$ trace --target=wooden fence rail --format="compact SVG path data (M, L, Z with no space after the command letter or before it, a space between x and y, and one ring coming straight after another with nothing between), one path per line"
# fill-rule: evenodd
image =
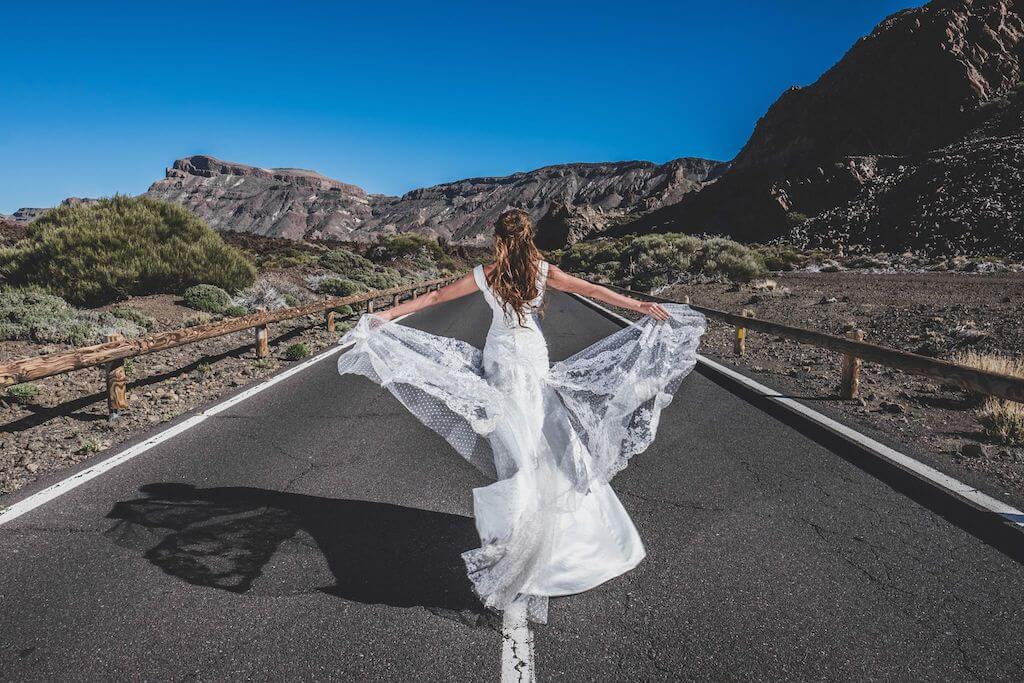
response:
M844 354L844 394L849 398L855 397L859 383L860 359L888 366L908 373L945 381L975 392L1024 403L1024 378L988 371L878 345L863 341L863 332L855 329L849 338L752 317L752 312L737 314L706 307L690 304L692 308L710 318L731 324L743 333L737 335L736 351L742 352L748 330L775 334L797 342L824 348ZM683 303L613 285L603 285L637 298L666 303Z
M270 311L262 311L249 315L145 336L128 340L113 337L102 343L30 358L21 359L0 365L0 387L36 380L88 367L105 366L110 374L124 373L121 365L123 359L164 350L256 327L257 353L266 355L267 326L272 323L327 311L326 323L329 329L333 329L333 315L329 312L338 307L366 302L371 311L374 299L389 298L396 304L403 295L411 292L414 298L420 290L429 290L452 281L455 278L442 278L409 285L344 297L332 298L300 306ZM124 403L124 377L107 378L112 410Z

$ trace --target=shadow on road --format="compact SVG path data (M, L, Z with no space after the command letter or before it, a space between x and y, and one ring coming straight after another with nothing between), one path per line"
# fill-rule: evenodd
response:
M405 607L422 606L444 616L456 616L465 622L484 610L472 591L460 553L480 545L472 518L375 502L327 498L248 487L197 488L187 484L157 483L140 488L145 497L117 503L106 517L119 521L106 533L120 545L142 550L145 558L168 574L192 584L245 594L262 582L286 583L293 588L323 577L321 554L333 576L334 585L318 586L320 591L357 602Z

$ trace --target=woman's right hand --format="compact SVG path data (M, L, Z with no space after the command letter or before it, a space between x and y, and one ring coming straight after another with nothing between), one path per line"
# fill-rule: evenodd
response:
M669 312L662 306L655 302L640 302L637 311L661 321L667 320L670 316Z

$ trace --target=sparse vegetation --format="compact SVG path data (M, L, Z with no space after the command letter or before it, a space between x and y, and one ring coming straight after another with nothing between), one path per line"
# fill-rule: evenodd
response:
M287 347L284 353L285 358L290 361L296 361L308 357L310 354L310 347L305 343L296 343Z
M1024 404L1004 399L975 394L975 399L983 402L976 415L987 436L1002 444L1014 446L1024 445ZM953 359L955 362L987 371L1024 378L1024 358L1014 358L1006 355L986 354L972 351L958 353Z
M232 292L251 284L256 274L255 268L240 251L224 243L220 236L185 208L151 199L116 196L93 205L63 205L49 211L31 224L26 237L18 243L4 261L4 274L12 284L35 284L75 304L94 306L136 295L155 293L177 293L194 284L210 283Z
M668 233L616 239L602 239L578 243L563 251L560 266L571 272L579 273L599 281L623 284L635 289L650 290L684 280L698 274L714 278L723 278L735 281L747 281L766 274L765 261L757 251L733 241L721 238L703 239L686 234Z
M328 278L318 283L317 288L317 293L339 297L347 297L367 291L369 290L363 283L354 281L346 278Z
M1002 399L988 398L976 414L980 423L988 436L999 443L1010 446L1024 446L1024 404Z
M243 306L234 304L225 308L222 313L226 317L239 317L248 315L249 311Z
M343 248L336 248L320 257L320 266L339 275L342 279L362 284L365 288L359 291L385 289L399 285L402 281L402 276L400 272L393 268L377 265L370 260Z
M84 345L101 341L105 334L118 333L128 337L135 337L145 332L146 327L138 321L141 313L120 307L106 312L84 311L74 308L61 298L33 287L23 288L6 287L0 290L0 340L27 340L45 343L65 343L77 345Z
M195 310L203 311L214 314L222 314L232 303L231 295L223 289L215 285L205 284L198 284L186 289L183 296L183 301L186 306Z
M8 399L17 403L28 403L35 399L41 391L37 385L30 383L19 383L11 386L7 388L5 394Z

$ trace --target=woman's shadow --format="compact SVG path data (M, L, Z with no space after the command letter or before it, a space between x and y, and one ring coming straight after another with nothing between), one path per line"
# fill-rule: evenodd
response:
M140 488L145 497L117 503L107 517L118 521L107 533L121 545L142 549L145 558L168 574L193 584L239 593L249 593L275 555L286 556L281 544L315 545L333 575L334 585L317 587L324 592L353 601L402 607L420 606L474 624L485 611L473 592L460 553L480 545L472 518L375 502L327 498L248 487L197 488L187 484L156 483ZM313 565L306 559L290 564L279 556L273 564L278 574L292 572L288 580L300 585L309 580L302 565Z

